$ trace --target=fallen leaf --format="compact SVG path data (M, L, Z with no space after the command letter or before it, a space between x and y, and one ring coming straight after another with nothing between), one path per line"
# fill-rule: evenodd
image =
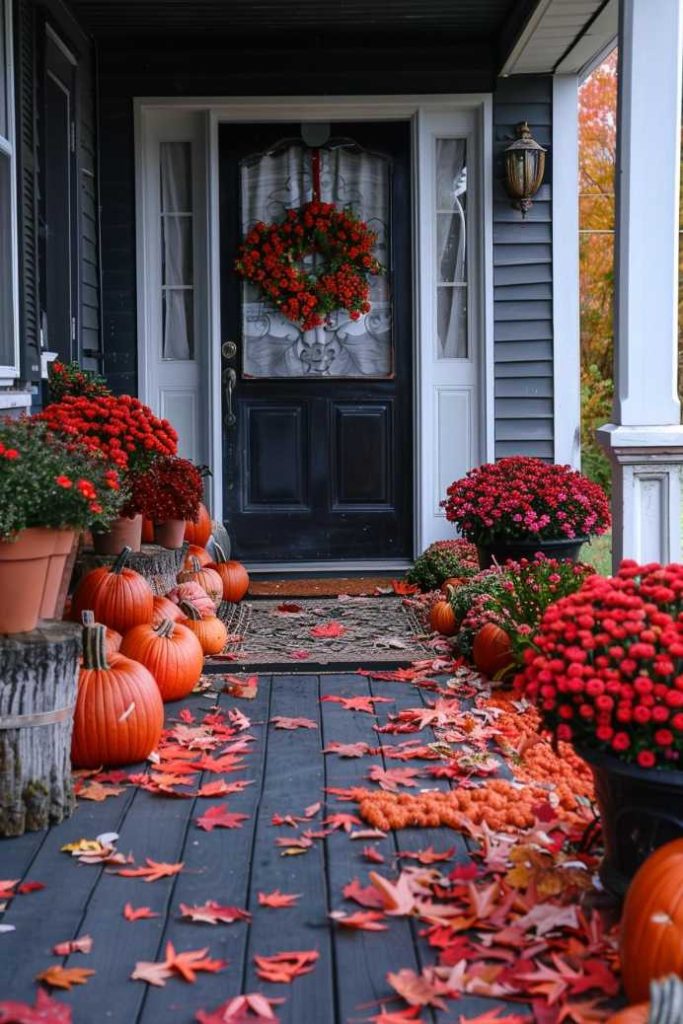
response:
M428 866L432 864L449 860L455 855L456 848L452 847L444 851L440 852L435 851L431 845L423 850L413 851L402 851L397 854L398 858L404 858L415 859L420 863Z
M168 979L174 974L166 962L152 962L140 961L135 964L135 968L130 976L131 980L141 980L158 987L163 987Z
M283 602L277 606L277 611L282 613L286 613L295 614L301 612L303 609L302 605L292 602Z
M0 900L7 900L12 898L15 894L14 888L19 883L19 878L14 880L4 880L0 881Z
M258 899L259 905L274 908L285 908L294 906L302 894L286 894L282 893L277 889L270 893L258 892Z
M293 659L298 660L306 660L311 657L311 652L305 649L296 649L288 652L288 656Z
M166 946L166 964L171 968L173 972L180 975L186 982L195 983L197 972L203 972L216 973L228 966L228 962L224 960L212 960L207 957L208 947L198 950L193 950L177 953L172 943L168 942Z
M406 767L385 769L379 765L372 765L368 772L368 778L372 781L378 782L381 788L387 791L393 792L397 792L399 786L410 787L417 787L418 783L414 779L421 774L419 770Z
M53 954L59 956L68 956L76 952L80 952L86 954L91 952L93 944L92 936L86 935L74 940L69 940L56 944L53 948Z
M310 635L315 638L334 638L343 636L346 632L346 628L340 623L336 621L330 621L329 623L317 625L311 628Z
M374 703L393 703L392 699L381 697L363 696L347 698L335 695L328 695L321 698L321 702L331 702L340 704L346 710L362 712L370 714L375 714L374 707Z
M243 823L249 816L245 814L230 812L227 803L208 808L206 812L200 817L195 820L198 827L206 831L211 831L216 827L232 829L241 828Z
M26 894L39 891L45 889L45 884L37 881L26 881L19 885L16 891L19 894Z
M365 846L362 851L364 858L368 861L380 864L385 862L385 859L381 852L374 847L370 846Z
M378 890L372 885L366 887L362 887L358 878L355 878L345 886L342 892L345 899L352 900L364 907L374 909L384 908L384 899Z
M496 1008L476 1017L467 1017L460 1015L459 1020L459 1024L532 1024L532 1017L515 1013L502 1016L503 1011L501 1007Z
M160 914L152 911L149 907L145 906L134 908L131 903L126 903L123 910L123 915L126 920L130 921L134 921L159 917Z
M335 813L323 820L323 825L328 826L333 830L341 829L350 834L353 825L363 825L362 821L354 815L346 813Z
M283 998L269 999L258 992L234 997L211 1012L199 1010L195 1018L198 1024L247 1024L248 1020L252 1024L267 1024L271 1022L276 1023L280 1020L274 1013L272 1007L285 1002Z
M249 912L230 906L222 906L216 901L208 900L202 905L189 906L181 902L180 909L182 917L196 922L212 924L224 923L229 924L239 921L250 921L252 916Z
M181 872L184 866L183 862L173 864L161 862L156 862L149 858L145 858L146 866L141 866L134 868L124 868L112 873L127 877L141 877L147 882L152 882L175 875Z
M387 976L387 981L396 992L411 1006L431 1006L444 1011L448 1010L446 1004L441 997L450 994L450 989L437 978L432 968L425 968L419 975L407 967L395 973L389 972Z
M407 596L414 595L420 592L420 587L416 584L412 584L405 580L392 579L391 582L391 588L395 594L402 596Z
M294 952L283 952L268 956L253 956L257 975L263 980L275 983L291 983L295 978L312 971L320 954L315 950Z
M269 720L278 729L294 730L298 728L317 729L318 727L317 723L308 718L302 717L275 716Z
M59 1002L51 997L42 989L38 989L34 1006L13 1001L0 1001L0 1022L6 1022L6 1024L72 1024L72 1010L71 1006Z
M348 914L342 911L336 911L330 912L328 916L338 924L344 927L358 930L373 931L387 930L388 926L383 921L384 915L380 912L370 910L368 911L357 911L352 914Z
M411 1007L402 1010L394 1011L388 1011L382 1003L380 1009L380 1013L372 1016L366 1020L365 1024L426 1024L420 1016L421 1011L419 1006Z
M96 973L93 969L74 967L65 968L59 965L53 965L36 976L36 980L51 987L69 990L75 985L81 985L87 983L88 978Z
M310 819L316 816L320 810L322 806L321 802L319 801L306 807L304 811L304 815L306 819Z
M363 742L351 743L345 744L334 741L324 748L323 753L335 753L341 757L355 758L364 756L373 750L368 744Z
M199 797L217 797L230 795L241 792L248 786L253 784L253 780L238 780L231 783L227 783L222 779L206 783L198 790L196 795Z
M100 802L108 798L117 796L124 792L127 787L109 785L107 786L95 781L91 781L84 786L78 789L76 794L79 799L83 799Z

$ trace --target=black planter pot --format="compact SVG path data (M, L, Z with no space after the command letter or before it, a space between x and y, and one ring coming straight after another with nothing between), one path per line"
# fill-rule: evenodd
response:
M510 559L517 561L523 558L530 560L539 552L548 558L561 559L566 559L577 562L582 545L588 540L587 536L578 538L563 538L543 540L535 539L504 540L477 545L480 569L490 568L495 560L498 564L503 564Z
M597 801L601 815L605 854L599 873L602 882L608 892L618 900L622 899L634 874L647 857L657 848L674 839L683 837L683 771L664 771L656 769L644 769L624 763L610 756L577 748L577 752L590 766L594 776Z

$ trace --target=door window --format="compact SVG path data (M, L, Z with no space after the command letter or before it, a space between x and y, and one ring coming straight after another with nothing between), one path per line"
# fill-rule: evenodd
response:
M161 229L162 358L166 360L190 360L194 358L195 344L194 301L193 202L192 175L192 143L188 141L165 141L160 143L161 202L160 207Z
M267 152L243 159L240 166L241 228L244 236L256 222L282 221L287 209L300 207L313 198L312 153L319 154L319 194L322 201L349 208L377 234L375 254L387 272L370 278L370 312L354 322L344 310L333 314L324 326L303 331L268 304L254 284L242 283L243 375L254 378L390 378L393 374L393 327L392 323L390 222L391 166L388 158L368 152L346 139L332 141L316 152L300 142L282 142ZM311 268L315 269L315 257L311 257Z
M467 267L467 140L454 138L437 138L435 166L436 226L436 279L438 359L468 358Z

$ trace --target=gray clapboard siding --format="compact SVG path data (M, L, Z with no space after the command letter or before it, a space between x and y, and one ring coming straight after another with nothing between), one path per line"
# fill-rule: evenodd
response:
M554 421L553 402L552 209L552 185L551 162L548 158L545 181L526 219L511 207L502 183L503 167L502 152L513 138L515 125L522 120L528 120L535 138L546 147L552 136L552 82L550 76L522 76L498 80L493 106L494 160L495 171L493 217L494 279L495 453L497 458L515 454L552 458Z

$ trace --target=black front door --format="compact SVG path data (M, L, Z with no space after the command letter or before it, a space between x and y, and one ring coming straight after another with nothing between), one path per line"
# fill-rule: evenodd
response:
M261 562L410 558L412 554L413 459L412 442L412 324L410 130L408 122L315 125L223 125L220 132L221 289L223 354L224 514L236 557ZM345 314L333 315L326 326L303 332L265 302L257 288L243 285L233 269L238 246L254 221L279 221L287 209L310 201L314 187L324 201L350 207L378 233L377 255L387 272L373 281L370 312L355 323Z

